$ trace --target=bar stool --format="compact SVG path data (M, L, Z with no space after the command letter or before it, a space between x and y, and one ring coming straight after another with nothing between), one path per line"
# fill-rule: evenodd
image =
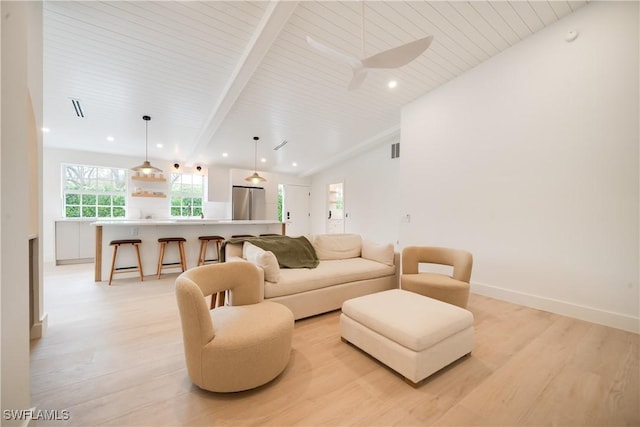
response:
M260 234L259 237L268 237L277 236L281 237L282 236L281 234L271 233L266 233L264 234Z
M253 235L243 234L239 234L237 235L232 235L232 238L252 238L257 237Z
M215 236L200 236L199 239L201 242L199 257L198 262L198 266L206 264L208 262L215 261L220 262L221 256L221 250L222 242L224 242L225 238L221 236L213 235ZM225 297L225 292L214 293L211 295L211 299L210 308L213 309L219 306L224 305ZM214 242L216 246L216 250L217 258L212 260L206 260L206 253L208 246L209 242Z
M161 274L163 267L175 266L179 266L183 273L186 269L186 261L184 249L184 244L186 241L186 239L182 237L167 237L165 238L158 238L158 242L160 243L160 251L158 260L157 271L157 278L160 279ZM178 247L180 259L180 262L164 263L164 257L166 246L173 242L178 242Z
M215 236L201 236L197 238L201 241L198 263L198 266L206 264L208 262L215 261L220 262L221 252L221 246L223 241L224 243L225 238L221 236L213 235ZM217 258L213 259L206 260L206 254L209 242L215 242Z
M110 245L114 247L112 258L111 269L108 283L110 287L114 274L127 272L134 271L139 271L140 279L143 282L143 272L140 255L139 246L142 241L139 239L125 239L121 240L114 240L110 242ZM121 245L125 245L130 244L134 246L136 251L137 261L137 266L115 268L116 261L118 249Z

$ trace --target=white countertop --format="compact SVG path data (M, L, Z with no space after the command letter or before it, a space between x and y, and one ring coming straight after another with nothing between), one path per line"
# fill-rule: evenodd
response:
M255 225L282 224L281 222L274 220L235 220L213 219L198 219L200 218L188 219L122 219L100 220L94 222L90 225L99 226L143 226L166 225Z

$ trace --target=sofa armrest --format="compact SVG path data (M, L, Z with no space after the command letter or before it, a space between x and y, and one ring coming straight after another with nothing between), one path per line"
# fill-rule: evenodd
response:
M362 258L364 258L391 266L396 264L394 258L395 251L393 244L389 243L385 244L381 244L365 239L362 243L362 247L361 254Z
M395 286L396 288L400 288L400 279L401 267L400 269L401 261L401 256L400 252L394 252L394 259L395 273L394 280Z

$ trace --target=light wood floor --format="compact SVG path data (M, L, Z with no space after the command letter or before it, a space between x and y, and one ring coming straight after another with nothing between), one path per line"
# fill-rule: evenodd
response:
M174 426L244 425L275 426L399 425L564 426L640 426L639 367L639 335L473 295L468 306L475 316L476 344L472 354L429 378L417 390L408 385L398 375L354 347L340 341L338 311L296 322L290 364L279 378L256 390L232 394L216 394L202 391L189 382L184 364L179 319L173 291L174 274L160 280L149 277L143 282L119 278L110 286L92 281L92 265L48 268L45 278L45 307L49 315L49 331L43 339L32 342L32 400L38 409L69 409L70 421L39 422L35 425Z

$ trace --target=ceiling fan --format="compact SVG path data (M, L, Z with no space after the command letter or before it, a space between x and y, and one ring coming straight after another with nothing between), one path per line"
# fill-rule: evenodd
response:
M363 82L367 74L367 70L371 68L399 68L409 63L415 59L429 47L433 39L432 35L398 46L365 58L361 59L357 57L340 52L320 43L309 36L306 37L307 44L313 48L330 58L347 64L351 67L353 74L352 79L348 87L349 90L353 90L359 87ZM362 56L364 57L365 36L364 19L364 2L363 0L361 14L361 32Z

